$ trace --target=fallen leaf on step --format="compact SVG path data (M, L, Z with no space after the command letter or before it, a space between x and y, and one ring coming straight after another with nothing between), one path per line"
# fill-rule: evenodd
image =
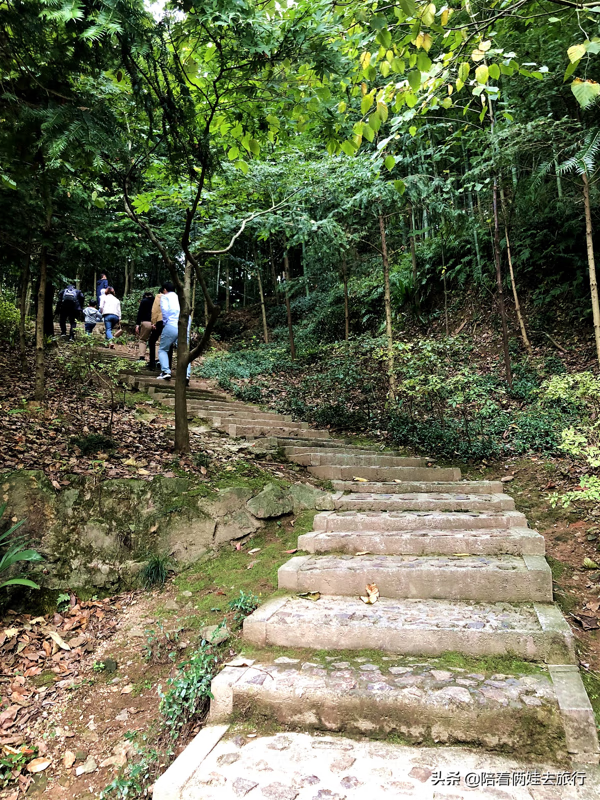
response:
M464 553L455 553L454 552L453 557L466 557L470 555L472 554Z
M399 479L394 479L394 483L399 484L400 484L403 482Z
M76 759L75 753L67 749L63 756L63 764L65 768L70 769L73 765Z
M284 551L285 554L293 554L299 551L297 550L299 549L295 548L293 549L292 549Z
M378 600L380 595L378 587L374 584L368 584L366 587L367 596L361 596L360 599L366 604L374 604Z
M368 482L368 480L364 478L360 477L353 477L353 480L357 482Z
M513 475L508 475L501 478L501 482L506 483L511 481L515 478L514 477Z
M370 551L361 551L354 554L357 556L362 556L370 553L368 552Z
M595 562L591 559L587 557L586 557L583 562L583 567L586 569L595 570L600 569L600 568L596 562Z
M133 684L130 683L125 686L121 689L121 694L128 694L132 692L133 690Z
M319 600L321 596L321 592L306 592L304 593L299 593L298 596L307 599L314 601L315 601Z
M262 549L260 548L254 548L250 550L249 549L248 554L253 554L258 552Z
M147 470L145 469L139 469L138 472L139 475L143 475L144 476L152 474Z
M255 560L254 560L248 564L246 568L247 570L252 569L258 562Z

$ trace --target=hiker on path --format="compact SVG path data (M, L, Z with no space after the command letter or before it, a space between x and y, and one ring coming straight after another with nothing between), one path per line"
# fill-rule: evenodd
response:
M97 281L96 286L96 297L98 308L101 304L101 299L109 285L108 282L107 277L105 273L101 273L100 277Z
M97 324L102 322L102 316L97 307L97 300L91 300L88 305L88 306L83 309L84 319L84 326L86 335L91 335L96 325Z
M113 329L117 329L120 325L121 313L121 308L120 301L116 298L114 288L108 287L101 299L100 308L105 327L106 337L109 343L109 348L114 349L113 336Z
M147 344L152 332L152 312L154 301L154 295L150 292L145 292L140 302L137 314L135 331L139 338L139 352L138 361L145 361L145 357Z
M179 299L173 284L168 281L163 284L161 290L160 305L162 317L163 327L161 334L159 353L159 359L161 367L161 374L156 378L160 380L171 380L171 368L168 353L170 347L177 344L180 309ZM187 384L189 384L191 369L191 365L188 363L187 372ZM189 336L189 325L188 323L188 338Z
M157 365L156 354L156 346L162 332L163 326L160 302L162 296L162 292L158 292L155 296L151 312L151 319L152 331L148 343L149 358L148 369L152 371L156 370ZM173 346L169 350L169 366L171 369L172 363Z
M69 338L70 342L74 340L77 319L80 315L85 304L83 293L71 284L70 284L59 293L56 312L59 316L59 320L62 338L67 336L66 327L67 319L69 322L70 327Z

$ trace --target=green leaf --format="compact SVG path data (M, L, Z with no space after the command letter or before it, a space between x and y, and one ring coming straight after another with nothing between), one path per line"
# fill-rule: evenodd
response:
M392 40L392 36L389 30L386 28L381 30L380 30L376 37L377 42L387 49L391 46Z
M243 160L239 160L235 162L235 166L241 170L244 175L248 175L249 167L248 163Z
M406 186L404 182L400 179L398 179L393 181L394 188L402 195L404 194L406 190Z
M571 63L578 61L586 54L586 45L584 44L572 45L567 51L567 54Z
M411 126L409 129L409 134L413 137L416 135L417 131L417 127L415 126Z
M361 103L361 112L364 116L371 107L373 103L373 94L367 94L363 96Z
M377 112L374 112L369 118L369 126L376 132L378 132L381 126L381 119Z
M584 109L588 107L597 99L600 94L600 84L590 80L583 81L579 79L575 79L571 86L572 91L579 105Z
M228 159L232 161L236 160L239 156L239 148L236 146L232 146L234 147L231 147L228 153Z
M349 156L354 156L356 149L356 144L349 140L346 140L341 144L341 148L344 153Z
M417 63L418 69L422 72L429 72L432 66L432 63L428 56L426 52L420 51L417 58Z
M0 584L0 588L2 588L15 585L29 587L29 588L40 589L40 586L34 582L28 579L24 578L16 578L3 582L5 583Z
M567 68L564 75L563 82L566 82L576 70L580 63L580 61L575 61L577 62L570 63Z
M481 65L477 67L475 74L476 79L479 84L486 84L489 78L489 68L485 65Z
M507 111L503 111L505 112L502 112L503 117L509 121L513 121L514 119L513 115L509 112Z
M375 131L367 124L363 124L362 134L369 142L373 142L375 135Z
M414 17L416 13L417 9L415 0L400 0L400 6L402 10L409 17Z
M489 66L489 74L492 79L497 80L499 79L500 75L500 68L497 64L493 64Z
M429 26L433 25L435 18L436 6L433 4L429 4L425 9L421 17L421 19L424 25Z
M406 103L409 108L412 108L417 104L418 100L417 96L414 93L410 92L405 95L406 101Z
M416 71L411 71L408 75L408 82L410 86L413 91L418 91L421 85L421 74L419 70L414 70Z
M346 102L342 101L341 101L338 106L338 112L340 113L344 113L346 110L347 106Z
M248 143L248 148L253 155L258 156L260 153L260 143L255 139L250 139Z
M460 81L464 84L467 80L470 72L470 66L468 62L464 62L460 64L458 71L458 77Z
M396 163L396 159L393 155L389 155L385 158L384 163L385 167L391 172L394 168Z

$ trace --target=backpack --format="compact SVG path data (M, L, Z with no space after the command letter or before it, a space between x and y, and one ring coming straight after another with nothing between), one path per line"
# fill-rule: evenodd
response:
M63 293L63 301L77 301L77 290L73 287L67 287Z

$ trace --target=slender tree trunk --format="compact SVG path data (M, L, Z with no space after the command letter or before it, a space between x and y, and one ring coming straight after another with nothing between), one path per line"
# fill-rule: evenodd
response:
M443 242L442 243L442 268L443 280L444 302L445 330L446 336L448 337L450 332L449 329L448 306L448 301L447 280L445 260L445 252Z
M288 253L286 244L284 244L284 258L285 280L285 299L287 314L291 359L296 360L296 352L293 329L291 308L290 301L289 292L290 274Z
M384 297L388 359L389 397L391 401L395 401L396 397L396 381L394 369L394 357L393 336L390 283L389 274L389 261L388 256L384 217L380 209L379 214L379 222L382 250L382 256L384 276Z
M230 307L230 262L228 257L226 269L226 284L225 305L225 309L226 313L229 313Z
M494 232L493 236L498 297L502 326L502 332L506 379L509 387L512 387L512 376L508 340L508 328L502 281L500 241L499 226L498 199L498 184L497 177L494 175L493 190L493 202Z
M192 281L192 298L191 302L190 315L193 326L194 323L195 309L196 293L197 279L195 273L194 273Z
M29 247L24 264L21 278L20 307L19 334L19 344L21 364L24 370L27 364L26 352L27 348L26 341L27 298L29 290L30 270L30 256Z
M125 278L123 297L127 296L129 292L129 264L126 258L125 263L124 280Z
M187 367L189 360L188 323L190 316L190 310L189 301L191 285L191 263L186 259L183 287L183 292L179 292L180 312L178 324L177 355L177 364L175 374L175 451L179 453L188 453L190 449L189 432L187 408L187 390L186 381Z
M506 206L504 192L501 186L500 193L504 219L504 224L507 255L511 285L515 306L516 313L522 337L523 343L530 356L534 354L529 340L523 314L521 310L513 267L511 246L509 237Z
M588 175L585 171L582 176L586 226L586 239L592 307L595 338L597 358L600 366L600 308L599 304L594 252L591 210Z
M263 328L263 332L265 344L269 344L269 338L267 322L265 302L261 275L259 267L257 270L257 276L260 299L261 309Z
M417 284L417 265L414 226L414 211L411 203L409 203L409 235L412 269L413 287L416 292Z
M344 308L345 330L345 341L349 342L349 311L348 288L348 277L347 260L345 252L342 257L342 270L344 294Z
M243 282L243 308L246 308L247 288L247 278L246 274L244 270L242 270Z
M215 301L218 305L219 300L220 284L221 259L220 257L219 257L218 262L217 273L216 286L216 290Z
M204 300L204 325L206 329L207 323L208 325L209 315L208 304L206 298Z
M35 389L34 398L38 401L43 401L45 397L45 339L44 330L45 300L47 277L47 245L44 243L42 247L40 259L40 280L37 301L36 334L36 358Z

